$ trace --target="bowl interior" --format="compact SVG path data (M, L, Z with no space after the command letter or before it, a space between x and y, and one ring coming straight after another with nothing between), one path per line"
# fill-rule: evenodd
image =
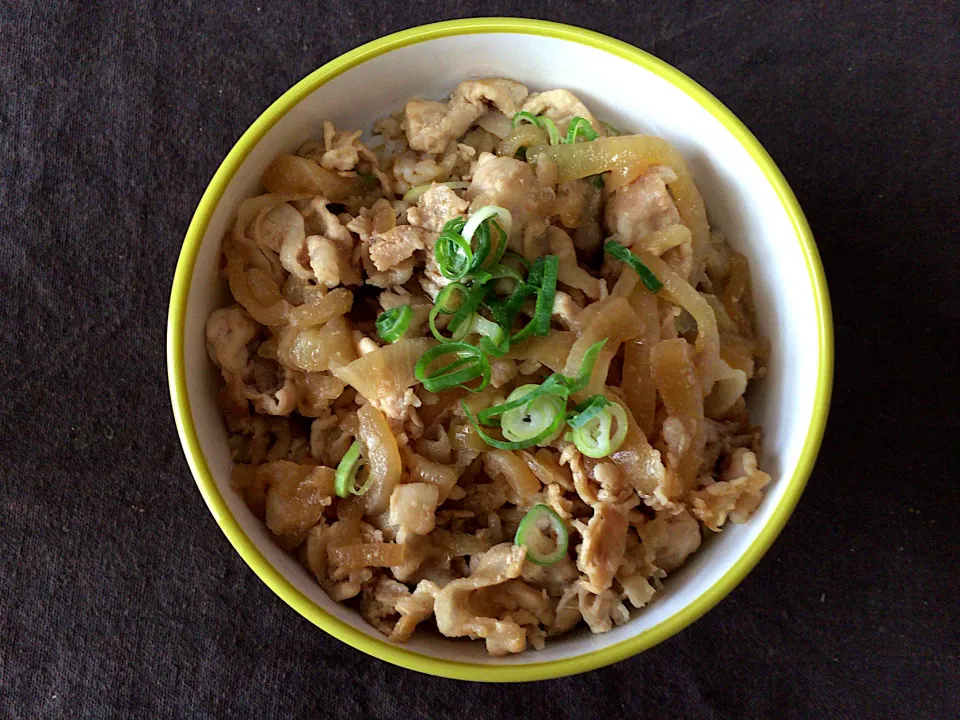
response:
M228 483L231 465L227 435L215 401L220 378L205 354L204 321L210 312L228 302L228 292L216 274L220 239L232 223L238 203L258 192L258 176L278 153L294 151L305 139L322 137L322 122L327 118L343 129L362 128L369 134L373 121L399 108L411 97L444 98L461 79L503 75L527 84L533 91L564 87L576 93L598 117L626 131L651 133L668 139L685 155L704 198L711 224L725 233L733 247L750 257L760 332L771 337L773 350L767 377L753 385L749 398L754 421L765 426L764 469L775 478L758 510L747 524L729 527L709 540L682 570L668 578L664 592L629 623L601 636L584 631L548 641L546 650L504 658L488 658L482 642L453 641L429 634L415 635L405 648L440 659L499 665L544 663L604 649L644 632L674 616L719 581L756 540L781 501L800 459L813 418L819 366L817 306L808 264L790 216L759 165L724 125L697 101L649 68L580 42L530 34L485 33L432 39L401 47L362 62L310 92L269 129L243 161L213 210L196 261L186 305L184 348L185 380L199 443L214 480L230 512L261 553L290 583L323 610L377 640L383 638L353 611L332 602L295 559L280 551Z

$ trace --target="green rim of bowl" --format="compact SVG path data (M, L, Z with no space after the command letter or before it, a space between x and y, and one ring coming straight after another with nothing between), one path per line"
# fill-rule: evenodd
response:
M730 111L701 86L665 62L624 42L584 29L552 22L509 18L481 18L428 24L392 34L354 49L319 68L282 95L247 130L226 157L204 193L188 229L175 271L168 318L167 341L168 378L175 420L187 460L202 495L223 532L252 570L291 607L320 628L358 650L396 665L437 676L473 681L518 682L554 678L588 671L628 658L670 637L706 613L749 573L780 533L796 505L814 465L826 425L833 375L833 330L827 286L822 264L805 216L785 179L762 145ZM202 451L194 424L186 383L184 355L184 332L187 303L195 262L210 219L226 187L253 147L279 119L309 94L338 75L366 61L396 49L436 38L478 33L516 33L556 38L593 47L634 63L670 82L710 112L742 145L764 173L790 219L803 252L816 307L818 334L818 372L815 402L802 454L784 492L783 498L754 542L718 581L688 605L654 627L614 645L577 656L548 662L524 664L483 664L443 660L426 656L360 631L319 608L266 560L232 515L218 489Z

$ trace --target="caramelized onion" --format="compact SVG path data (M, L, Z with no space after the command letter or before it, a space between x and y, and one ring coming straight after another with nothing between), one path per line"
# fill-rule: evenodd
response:
M401 340L369 353L344 366L330 368L334 375L355 388L360 395L371 401L379 401L385 398L402 395L404 391L418 383L414 370L418 360L429 349L438 343L432 338L413 338Z
M322 196L333 202L338 202L353 196L361 195L365 190L362 178L356 177L343 177L322 167L312 160L292 155L281 155L268 167L261 178L261 184L270 192L276 194Z
M558 169L558 183L607 172L611 173L605 179L607 190L612 191L631 182L656 164L670 167L677 174L677 180L668 183L683 222L692 232L696 267L709 251L709 228L702 198L694 183L685 160L667 141L657 137L642 135L627 135L617 137L599 138L591 142L539 146L528 151L528 157L537 158L542 154L556 164Z
M370 486L368 491L358 499L363 505L365 515L376 515L388 510L391 494L399 481L402 469L401 458L396 440L382 412L369 402L357 411L359 422L359 437L362 454L368 465Z

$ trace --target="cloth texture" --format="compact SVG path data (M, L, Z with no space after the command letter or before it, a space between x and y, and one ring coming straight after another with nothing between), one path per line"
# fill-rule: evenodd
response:
M687 718L947 718L960 716L960 646L957 433L960 227L960 10L955 2L587 2L576 0L417 2L117 2L6 2L0 3L0 532L0 718ZM700 82L745 122L781 167L809 218L827 270L836 324L836 375L830 423L817 466L791 521L757 568L716 608L681 633L634 658L588 674L535 684L496 686L431 678L378 662L322 633L276 597L239 558L202 502L180 449L166 385L165 322L173 269L192 213L217 166L241 134L272 101L311 70L361 43L422 22L481 15L528 15L601 31L654 53Z

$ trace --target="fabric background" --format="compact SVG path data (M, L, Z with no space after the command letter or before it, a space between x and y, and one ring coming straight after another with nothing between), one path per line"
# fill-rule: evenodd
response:
M548 2L129 2L0 2L0 577L0 718L400 717L935 718L960 717L960 647L957 435L960 224L960 112L960 10L955 2ZM705 85L751 128L781 167L810 219L829 277L836 322L836 383L829 429L810 485L784 533L752 574L718 607L685 631L638 657L586 675L532 685L488 686L429 678L374 661L320 632L280 601L239 559L206 509L187 469L172 421L165 375L165 318L173 269L192 211L222 157L263 109L304 74L358 44L412 25L455 17L502 14L546 18L593 28L653 52Z

